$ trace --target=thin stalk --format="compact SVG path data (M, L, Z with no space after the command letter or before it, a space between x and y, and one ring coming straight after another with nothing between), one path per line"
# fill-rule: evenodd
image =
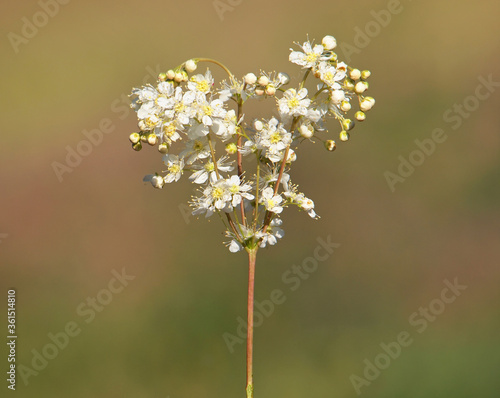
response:
M237 159L238 175L241 181L243 173L242 158L241 148L242 144L242 140L241 127L236 127L238 128L237 151ZM242 225L246 226L246 221L244 205L243 199L240 203L241 219ZM240 94L238 100L237 121L239 122L241 117L243 102Z
M254 309L254 294L255 274L255 270L257 247L248 250L249 260L248 294L247 313L247 349L246 354L247 366L246 389L246 398L253 398L253 331Z

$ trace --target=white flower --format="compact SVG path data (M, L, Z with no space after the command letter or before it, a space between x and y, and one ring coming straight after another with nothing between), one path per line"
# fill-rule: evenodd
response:
M197 184L202 184L206 182L210 178L210 183L215 183L218 179L217 173L213 162L210 160L203 165L193 165L192 168L195 169L200 169L189 177L190 180ZM232 170L231 162L225 162L228 158L225 156L217 160L217 170L220 172L227 172Z
M171 143L181 139L181 137L177 130L176 123L174 122L167 122L162 125L161 129L161 133L160 137L163 137L166 142L170 145Z
M259 244L260 247L266 247L267 244L271 245L275 245L277 243L277 239L280 239L284 237L284 230L278 226L282 225L282 220L278 218L274 218L270 223L268 228L265 233L261 233L257 236L262 239Z
M237 133L237 129L236 112L232 109L227 111L223 119L215 119L212 127L211 128L214 133L220 137L223 142L231 138Z
M163 160L166 165L169 172L164 178L165 183L170 183L174 181L178 181L180 179L183 172L184 164L184 159L180 158L176 155L167 154L163 156Z
M319 64L318 71L320 76L320 80L327 84L330 87L335 90L339 90L342 88L339 82L345 77L345 70L342 68L338 69L329 63L327 62L322 62Z
M279 205L282 203L283 199L279 194L274 195L274 190L270 187L266 187L262 192L259 202L264 204L266 211L267 211L279 214L283 211L283 207Z
M191 164L199 159L204 159L210 156L210 147L207 139L204 136L203 138L190 140L186 142L186 147L180 154L181 157L187 157L186 164Z
M191 78L187 85L189 90L196 93L196 92L206 94L210 93L213 83L213 79L210 70L207 69L206 75L198 74L192 77Z
M313 68L317 66L318 62L327 60L331 59L333 55L330 53L324 53L325 49L322 45L315 45L314 48L308 40L301 46L303 52L291 50L289 57L290 62L294 63L305 68Z
M252 188L250 184L242 184L239 175L234 175L226 180L227 186L229 190L233 196L232 201L232 206L234 207L238 206L241 202L243 198L250 200L254 199L254 195L247 192Z
M283 114L288 115L296 117L297 116L306 115L309 106L311 102L311 99L306 98L308 93L307 89L303 88L297 92L295 89L290 89L286 90L282 98L278 100L279 111Z

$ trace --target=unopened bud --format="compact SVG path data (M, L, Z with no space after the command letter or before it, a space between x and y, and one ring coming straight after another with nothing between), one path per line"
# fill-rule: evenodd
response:
M183 71L181 72L182 76L182 80L183 82L187 82L189 78L187 72L185 71Z
M353 121L350 119L345 119L342 121L342 125L344 129L344 130L348 131L352 129L354 126L354 121Z
M131 135L130 133L129 140L133 143L131 144L135 144L140 141L141 137L139 133L132 133Z
M314 128L310 125L303 124L299 127L299 131L302 137L307 138L311 138L314 134Z
M336 148L336 144L334 140L326 140L324 144L326 149L329 151L333 152Z
M349 140L349 133L346 131L341 131L339 135L340 140L344 142Z
M360 111L359 111L355 113L355 118L359 121L364 121L366 118L366 114L364 112Z
M263 75L261 76L260 76L258 80L258 84L262 86L267 86L269 83L269 78L267 76Z
M166 76L168 80L174 80L175 76L175 72L171 69L166 72Z
M276 89L275 87L271 85L267 85L265 89L265 93L270 96L272 96L276 93Z
M349 75L351 79L356 80L360 79L361 75L361 71L358 69L354 69L350 71Z
M197 63L193 59L189 59L191 60L186 61L185 66L186 71L189 73L190 73L194 72L197 68Z
M345 94L343 90L333 90L331 94L331 101L336 104L337 104L344 100L345 98Z
M371 72L368 70L363 70L361 73L361 77L363 80L367 79L371 76Z
M255 120L254 125L254 126L257 131L261 131L263 128L264 127L262 121L259 120Z
M259 87L258 86L255 90L256 95L260 96L264 95L265 91L263 88Z
M286 163L290 163L296 161L297 157L297 156L294 150L290 148L288 152L288 156L287 157Z
M333 36L329 35L327 35L322 39L322 43L323 47L327 50L331 50L335 48L337 44L336 40Z
M184 77L183 78L183 74L180 72L176 72L175 75L174 80L178 83L182 82Z
M167 80L167 74L163 72L159 74L158 79L159 81L163 82Z
M166 143L162 143L158 146L158 150L159 152L164 154L168 152L169 148L168 144Z
M162 189L165 183L164 179L160 176L153 176L151 180L151 182L154 188L161 189Z
M351 109L351 105L349 101L343 100L340 105L340 109L345 112L347 112Z
M367 90L368 88L368 83L364 81L360 81L357 83L356 84L354 89L357 94L361 94Z
M142 145L140 141L132 145L132 148L136 151L140 151L142 149Z
M374 99L370 97L365 97L360 103L360 107L361 111L365 112L371 110L375 102L375 100ZM367 98L370 98L374 101L372 101Z
M345 79L344 85L345 85L347 89L352 90L354 90L355 84L353 80L349 78L350 79Z
M244 80L246 84L252 85L256 83L257 82L257 78L255 74L253 73L248 73L244 76Z
M230 155L232 155L236 153L237 151L237 145L234 143L228 143L225 148L226 152Z
M156 145L158 141L158 137L154 134L149 134L147 137L148 144L154 146L152 145Z

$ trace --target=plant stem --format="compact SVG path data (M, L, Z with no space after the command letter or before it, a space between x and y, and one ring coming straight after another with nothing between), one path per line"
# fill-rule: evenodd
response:
M255 274L255 270L257 247L248 250L249 262L248 292L247 317L247 351L246 355L247 363L246 392L246 398L253 398L253 332L254 310L254 294Z

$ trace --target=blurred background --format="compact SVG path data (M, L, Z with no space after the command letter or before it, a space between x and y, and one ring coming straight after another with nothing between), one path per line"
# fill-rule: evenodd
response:
M17 290L17 389L10 394L22 397L244 397L246 345L238 338L238 317L246 318L247 259L243 253L230 254L222 244L222 224L187 217L185 204L193 188L185 180L159 192L141 181L144 175L161 169L161 158L153 147L135 154L127 138L136 128L135 114L125 106L132 87L154 82L157 74L196 56L214 57L229 66L237 76L263 69L298 74L299 68L287 61L291 44L334 34L339 44L336 53L354 67L372 70L369 93L378 101L365 122L357 125L350 140L331 154L320 145L303 144L293 172L294 180L315 203L319 222L291 208L284 214L286 237L272 250L260 250L257 261L256 301L268 300L276 288L286 297L255 331L255 397L494 397L500 389L499 291L500 271L500 134L500 53L499 4L495 2L373 1L339 2L273 2L256 0L180 1L30 1L3 3L1 12L2 142L0 149L0 297L2 334L7 332L7 289ZM320 237L341 245L292 291L282 276L312 255ZM434 129L442 129L446 138L427 156L418 159L416 140L431 139ZM386 363L381 344L393 343L403 331L409 334L411 343ZM442 297L447 282L467 287ZM6 344L1 343L1 370L8 371ZM410 159L419 164L410 172L400 165ZM235 337L233 344L226 344L227 333ZM95 144L84 144L93 135Z

